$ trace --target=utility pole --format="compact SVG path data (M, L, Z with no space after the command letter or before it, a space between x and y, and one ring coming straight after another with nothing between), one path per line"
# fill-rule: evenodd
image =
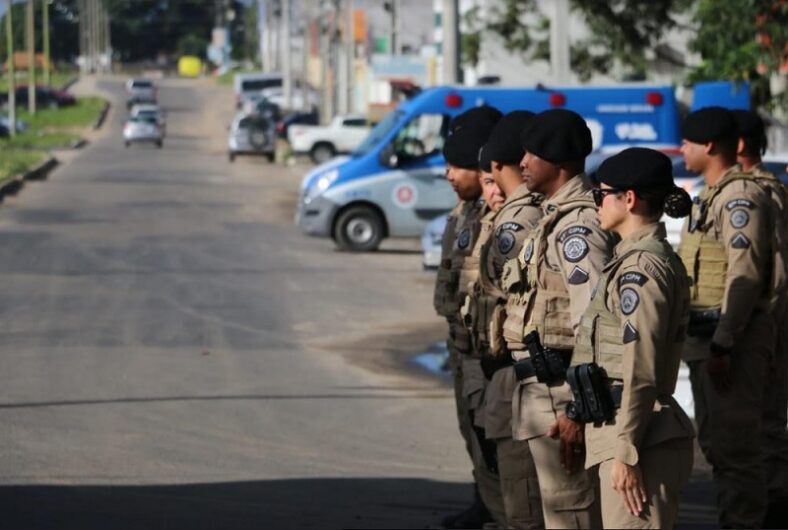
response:
M459 71L459 29L458 0L443 0L443 13L442 17L443 25L443 42L442 46L443 64L443 83L448 85L458 83L460 78Z
M310 93L309 86L307 81L309 77L309 60L311 53L311 49L312 43L311 38L312 16L311 4L305 1L302 5L303 13L301 19L303 22L303 26L302 43L303 41L302 72L301 78L302 86L303 109L306 113L312 110L310 103Z
M280 49L282 56L283 90L284 94L284 105L287 110L292 110L292 90L293 86L292 79L292 66L291 62L292 56L290 44L290 33L291 11L290 0L281 0L281 12L282 20L280 38Z
M8 97L10 128L9 134L12 139L16 136L16 97L14 51L13 32L12 9L12 0L7 0L6 22L7 47L9 64L8 68L9 78L9 95Z
M27 0L26 32L28 57L28 109L31 115L36 115L36 75L35 52L34 17L34 0Z
M569 38L567 28L569 12L568 0L553 0L553 6L554 10L552 19L550 25L550 60L555 84L567 84L570 80L570 59Z
M346 18L345 28L346 64L345 78L346 88L343 94L345 101L345 112L349 113L353 111L354 77L355 70L354 66L355 52L355 42L353 12L353 0L346 0L345 12Z
M332 97L331 84L329 78L330 45L329 40L330 38L331 26L327 21L330 15L327 4L323 3L320 8L318 19L319 28L320 52L321 76L322 93L321 100L321 122L328 123L332 116L331 97Z
M44 70L43 75L44 83L47 87L51 87L51 69L50 38L49 15L49 0L42 0L42 21L44 64Z

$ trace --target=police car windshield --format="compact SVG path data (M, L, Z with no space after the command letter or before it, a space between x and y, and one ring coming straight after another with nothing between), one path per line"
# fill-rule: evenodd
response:
M404 112L399 110L391 112L373 128L365 139L360 145L352 154L353 157L359 157L365 155L379 144L399 122Z

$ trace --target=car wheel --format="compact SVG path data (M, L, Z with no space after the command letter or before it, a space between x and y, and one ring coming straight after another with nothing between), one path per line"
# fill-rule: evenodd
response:
M384 222L380 215L375 211L367 207L353 207L340 214L336 222L334 239L338 247L342 250L358 252L376 250L382 241L384 233Z
M129 141L125 141L124 143L126 148L128 148L130 146L130 142Z
M163 142L160 140L156 142L156 144L157 148L161 149L163 146Z
M334 146L328 143L320 143L312 147L310 151L310 156L313 162L318 165L323 163L334 157L336 153Z
M229 162L234 163L235 157L235 153L233 152L229 152L228 155Z
M275 153L266 152L264 155L269 163L273 163L275 160Z

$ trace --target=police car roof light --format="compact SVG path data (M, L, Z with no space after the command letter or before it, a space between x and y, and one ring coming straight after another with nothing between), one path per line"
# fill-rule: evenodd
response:
M664 100L663 95L658 92L648 92L646 95L646 103L653 106L659 106L663 104Z
M551 106L558 107L563 107L566 103L566 96L559 92L552 92L549 96L549 102Z
M460 94L454 93L448 93L445 98L445 103L447 107L452 108L457 108L462 106L462 98Z

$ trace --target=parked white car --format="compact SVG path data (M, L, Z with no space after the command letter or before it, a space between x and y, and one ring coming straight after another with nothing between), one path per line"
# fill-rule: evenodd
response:
M366 116L353 114L354 115L341 115L334 118L328 126L291 125L288 129L288 139L294 154L309 154L314 163L320 164L332 158L339 153L349 153L357 148L368 134L370 129Z

